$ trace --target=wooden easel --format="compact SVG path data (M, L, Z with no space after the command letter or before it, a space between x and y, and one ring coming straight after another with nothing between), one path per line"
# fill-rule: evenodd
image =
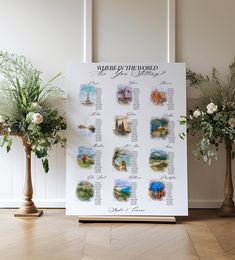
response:
M176 218L173 216L89 216L81 215L83 216L79 216L79 222L82 223L101 222L128 222L126 223L134 222L153 223L167 223L176 224Z

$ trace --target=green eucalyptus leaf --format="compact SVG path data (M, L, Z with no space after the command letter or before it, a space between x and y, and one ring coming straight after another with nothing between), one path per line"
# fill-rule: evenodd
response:
M11 146L7 145L6 148L8 154L9 150L10 152Z
M48 173L49 169L49 164L48 159L43 159L42 162L43 167L46 173Z

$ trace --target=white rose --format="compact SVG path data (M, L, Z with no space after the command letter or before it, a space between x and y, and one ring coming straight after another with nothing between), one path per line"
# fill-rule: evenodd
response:
M235 128L235 118L230 118L228 122L229 125L233 128Z
M208 114L212 114L217 111L217 105L216 105L213 103L209 103L207 106L207 112Z
M197 118L201 115L201 113L199 109L198 109L194 111L193 114L194 117Z
M33 123L40 124L43 122L43 116L39 113L34 113L32 117L32 119Z
M6 123L5 122L4 118L1 114L0 116L0 124Z

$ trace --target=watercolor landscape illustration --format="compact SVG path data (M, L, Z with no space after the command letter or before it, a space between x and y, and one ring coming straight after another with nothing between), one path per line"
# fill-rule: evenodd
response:
M154 181L156 180L152 181L151 180L149 188L148 193L151 199L156 200L162 200L164 196L165 198L166 192L165 185L164 183L160 181Z
M128 86L119 85L117 89L117 99L118 103L123 104L127 104L131 103L132 99L132 88Z
M131 156L130 151L126 149L116 148L114 151L113 157L112 160L112 164L116 170L123 172L127 172L129 167L130 167L131 163Z
M156 105L163 105L167 100L167 95L165 91L160 89L156 89L158 88L154 89L151 93L151 101Z
M84 201L89 201L93 198L94 194L94 185L88 181L81 181L81 182L77 184L76 191L76 195L79 200Z
M95 149L92 147L80 146L79 148L78 146L77 162L80 167L86 169L90 169L94 166L95 160Z
M116 118L115 116L115 120L114 133L117 135L122 136L126 136L130 134L131 132L131 123L127 117L121 116L117 116Z
M150 168L154 171L162 172L167 168L168 164L168 153L162 150L153 148L150 153L149 162Z
M82 84L80 87L80 100L81 104L85 105L86 106L93 106L95 104L96 98L96 87L92 85L86 84Z
M160 138L158 137L165 138L168 134L168 125L169 123L167 119L163 118L154 118L156 119L152 119L150 125L150 133L152 138Z
M128 201L129 197L130 198L132 191L132 184L128 180L116 179L115 181L115 185L113 190L113 194L116 199L116 200L121 201Z
M79 134L84 137L89 137L93 135L94 135L95 131L96 130L94 125L90 124L87 124L87 122L86 122L79 124L78 127Z

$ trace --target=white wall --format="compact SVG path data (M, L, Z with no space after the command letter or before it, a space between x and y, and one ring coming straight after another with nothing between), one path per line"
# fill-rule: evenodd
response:
M38 1L34 0L0 0L0 50L21 54L25 55L39 70L43 72L43 78L48 79L59 72L65 72L68 63L75 61L82 61L83 45L83 0L42 0ZM32 168L34 188L34 197L38 206L64 206L65 194L65 151L60 148L55 148L51 154L50 165L51 171L46 175L43 171L41 165L41 161L33 159ZM22 145L16 138L12 151L8 154L0 148L0 207L7 206L17 206L22 196L22 182L24 170L24 155ZM66 89L65 81L63 77L57 82L60 87Z
M1 50L23 54L29 59L43 72L45 79L60 71L65 72L69 63L82 61L83 55L83 0L0 0L0 33L1 37L0 46ZM115 62L164 62L167 58L167 0L93 0L93 61L104 62L108 61ZM232 62L234 56L235 34L233 27L235 20L234 12L235 8L235 0L176 0L176 55L177 61L186 62L189 68L202 73L208 73L212 66L215 66L224 73L228 64ZM223 196L224 164L224 151L219 155L219 160L210 167L202 163L196 162L191 154L195 140L190 137L188 146L189 172L189 193L190 205L198 207L218 206ZM58 148L51 153L51 171L45 176L38 160L33 160L33 180L35 188L35 196L38 206L62 206L65 198L65 161L64 151ZM18 205L22 192L22 181L24 169L24 163L22 145L17 141L14 146L12 152L8 155L0 148L0 207ZM192 90L189 94L188 105L192 106L195 102ZM66 80L62 79L57 84L66 89Z
M167 0L149 0L145 1L141 0L94 0L93 25L93 61L106 62L152 62L156 61L163 62L167 61Z
M176 22L177 28L176 32L177 38L176 47L177 61L180 62L182 61L187 63L187 67L199 73L210 73L213 65L221 72L221 75L228 73L228 65L232 63L235 56L235 33L233 26L235 23L235 0L177 0L177 18ZM195 138L190 138L188 145L188 154L189 198L191 206L199 207L208 206L218 207L223 197L223 192L225 169L225 152L222 145L218 161L214 161L210 167L202 162L195 161L192 152L196 142ZM192 97L188 101L188 107L193 107L195 104L195 100L191 99L197 96L191 91L188 96ZM235 161L233 161L233 178L235 183Z

